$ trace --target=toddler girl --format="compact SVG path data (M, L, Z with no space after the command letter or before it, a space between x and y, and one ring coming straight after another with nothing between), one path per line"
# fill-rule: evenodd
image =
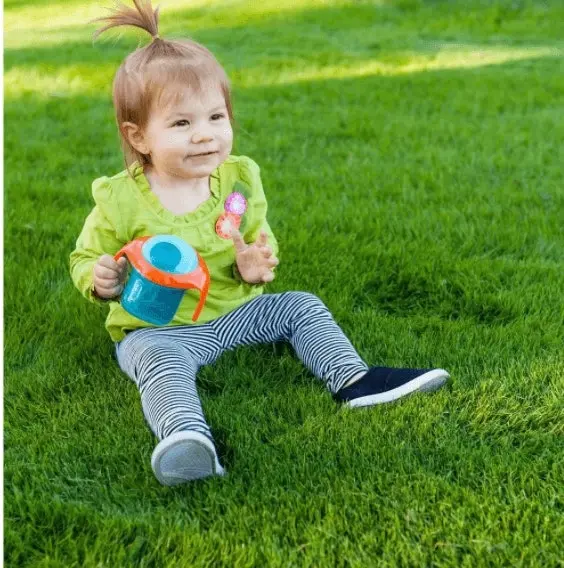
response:
M223 68L206 48L192 40L165 40L158 35L158 10L153 11L149 0L134 0L135 9L120 5L109 17L97 19L107 22L95 35L115 26L134 25L151 34L152 43L131 53L116 71L113 87L113 101L125 159L125 170L113 176L95 179L92 188L95 206L87 218L70 257L71 276L76 287L91 303L109 303L106 327L114 343L118 365L139 387L144 416L159 441L152 454L152 467L159 482L168 486L224 472L195 387L199 367L211 364L225 351L243 345L288 340L304 364L326 385L336 401L355 408L392 401L416 391L428 391L441 387L450 375L442 369L397 369L366 366L318 297L306 292L264 293L264 285L275 278L278 244L266 219L267 204L257 163L246 156L231 156L233 116L228 78ZM196 249L208 265L211 280L206 303L196 324L191 320L199 295L187 290L173 320L166 326L154 326L131 315L118 302L127 274L127 260L112 258L125 244L139 237L162 234L179 236ZM247 205L239 231L225 213L226 199L235 193L244 196Z

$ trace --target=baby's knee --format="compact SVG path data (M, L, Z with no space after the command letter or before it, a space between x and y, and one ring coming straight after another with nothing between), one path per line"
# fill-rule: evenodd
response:
M289 292L297 303L300 303L314 306L319 305L325 306L321 299L314 294L309 292L299 291L295 291L293 292Z
M288 292L289 299L294 309L294 313L305 316L317 313L323 313L328 312L328 309L322 300L314 294L307 292L297 291L295 292Z
M169 338L162 338L151 333L146 336L129 342L122 342L118 349L118 361L122 370L137 382L143 377L153 375L161 369L173 366L190 366L194 360L183 346Z

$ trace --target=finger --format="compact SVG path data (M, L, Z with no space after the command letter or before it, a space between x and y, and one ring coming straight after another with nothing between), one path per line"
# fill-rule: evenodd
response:
M269 270L262 276L262 281L266 283L271 282L274 280L275 276L273 272Z
M110 289L115 287L120 284L118 278L95 278L95 282L96 286L102 288L106 289Z
M263 230L261 230L259 236L256 241L255 243L256 245L261 247L265 246L268 240L268 236L266 232Z
M99 258L97 264L104 267L109 268L116 270L118 270L118 264L111 255L105 254Z
M264 257L267 258L271 257L273 253L272 248L269 246L261 246L260 249L263 254Z
M99 278L103 278L108 279L117 278L119 274L118 270L112 268L108 268L97 263L94 268L94 275Z
M271 268L276 267L279 263L278 259L274 257L272 257L266 260L266 265L270 267Z
M121 294L123 290L123 285L118 285L116 286L106 290L106 295L110 297L111 298L115 297Z
M117 262L118 266L118 270L120 274L120 279L122 279L127 276L129 266L128 259L124 257L121 257Z
M97 282L95 284L95 289L105 297L113 297L119 295L123 290L123 285L120 284L112 286L105 286Z
M237 229L233 229L231 236L237 253L245 251L247 248L247 246L241 234Z

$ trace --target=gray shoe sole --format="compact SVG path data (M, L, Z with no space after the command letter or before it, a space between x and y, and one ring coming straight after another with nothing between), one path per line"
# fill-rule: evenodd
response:
M169 486L178 484L215 475L224 475L224 471L219 463L215 449L211 441L205 435L192 431L180 431L165 438L156 446L152 454L151 463L155 476L161 484Z

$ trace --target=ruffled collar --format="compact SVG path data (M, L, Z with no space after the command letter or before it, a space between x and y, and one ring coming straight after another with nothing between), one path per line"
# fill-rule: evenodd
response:
M193 223L204 219L213 215L216 208L222 199L220 168L217 168L210 176L210 190L211 194L210 198L201 204L193 211L180 215L176 214L164 207L156 194L152 191L148 180L145 175L143 167L137 160L131 164L130 169L136 184L139 189L149 208L155 212L160 217L170 223L183 223L188 222Z

